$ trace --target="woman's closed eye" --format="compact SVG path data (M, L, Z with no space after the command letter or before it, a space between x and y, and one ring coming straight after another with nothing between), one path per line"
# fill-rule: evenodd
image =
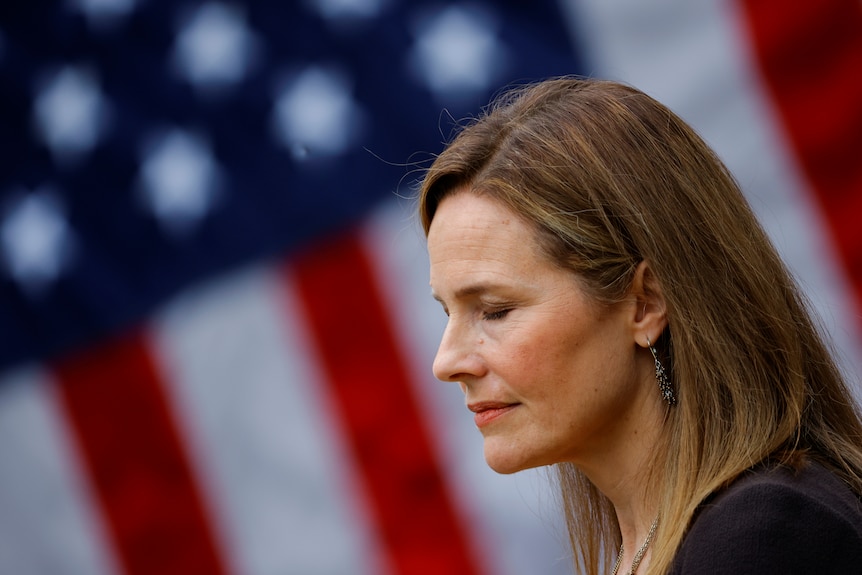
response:
M499 320L504 318L511 310L510 308L504 308L491 311L488 311L483 314L483 319L488 320Z

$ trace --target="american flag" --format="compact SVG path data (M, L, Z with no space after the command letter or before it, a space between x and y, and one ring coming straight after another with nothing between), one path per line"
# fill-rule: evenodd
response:
M230 1L194 0L27 0L0 6L0 496L0 573L17 575L296 574L426 574L505 575L571 572L562 521L546 471L498 476L484 466L480 438L455 387L433 381L429 368L445 318L428 294L426 253L409 198L422 171L460 119L476 113L501 87L564 73L620 79L651 93L686 118L725 159L829 330L855 388L862 365L862 6L858 0L569 0L532 2L355 0Z

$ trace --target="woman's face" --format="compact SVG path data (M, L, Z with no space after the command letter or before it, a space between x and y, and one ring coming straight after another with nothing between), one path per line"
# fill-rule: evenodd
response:
M458 192L443 199L437 210L428 235L432 292L444 307L449 318L433 367L436 378L459 383L484 439L485 459L494 470L504 473L565 461L588 467L612 456L614 447L630 438L639 389L644 388L643 360L636 368L636 344L632 326L637 303L625 301L612 306L600 304L586 294L574 273L559 268L540 252L534 232L520 217L495 200L467 192Z

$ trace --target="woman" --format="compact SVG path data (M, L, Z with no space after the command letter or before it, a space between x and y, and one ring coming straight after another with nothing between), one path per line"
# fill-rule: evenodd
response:
M419 213L428 239L432 291L450 317L433 368L438 379L459 383L483 437L487 463L501 474L554 463L578 573L857 573L862 562L862 428L859 412L796 287L725 167L700 138L667 108L633 88L609 82L561 77L508 93L459 134L431 165L420 188Z

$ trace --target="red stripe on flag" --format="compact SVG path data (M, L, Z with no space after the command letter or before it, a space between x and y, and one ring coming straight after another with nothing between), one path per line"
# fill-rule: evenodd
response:
M355 235L349 234L319 245L293 262L299 293L341 416L362 475L372 508L396 572L405 575L474 574L480 572L470 552L467 538L446 488L432 450L427 430L411 390L407 369L398 349L367 257Z
M117 555L128 575L186 575L192 573L220 574L224 572L184 450L145 339L140 333L121 337L62 360L55 365L55 372L60 381L61 397L77 437L80 450L106 517Z
M858 0L820 0L805 2L778 0L747 0L743 3L760 67L798 159L829 222L834 240L854 288L857 301L862 308L862 226L859 221L862 211L862 3Z

